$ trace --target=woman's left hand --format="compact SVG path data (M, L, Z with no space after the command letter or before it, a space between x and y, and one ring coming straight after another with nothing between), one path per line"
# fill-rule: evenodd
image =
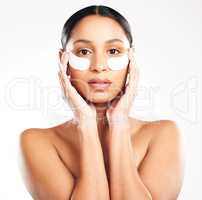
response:
M116 127L121 128L125 128L130 126L129 123L129 119L128 115L131 107L132 102L133 104L134 96L136 95L136 91L138 80L139 74L138 69L135 62L133 49L131 47L129 50L129 61L130 59L129 66L129 79L128 83L125 88L124 94L117 98L117 97L112 101L110 107L106 112L106 114L110 129L111 128Z

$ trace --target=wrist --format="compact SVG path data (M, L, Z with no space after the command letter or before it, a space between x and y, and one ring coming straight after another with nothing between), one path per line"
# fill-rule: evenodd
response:
M77 128L78 130L81 134L81 135L85 137L85 136L88 137L88 136L93 137L98 137L98 132L97 125L96 125L92 123L93 124L84 123L80 123Z
M116 125L111 127L109 133L110 138L113 140L117 140L121 139L122 140L124 138L130 138L131 136L131 131L132 131L129 125L127 124L126 126L126 124L123 126L116 126Z
M129 123L129 118L128 116L123 114L120 114L114 117L110 117L109 120L109 126L112 128L121 127L119 128L123 127Z

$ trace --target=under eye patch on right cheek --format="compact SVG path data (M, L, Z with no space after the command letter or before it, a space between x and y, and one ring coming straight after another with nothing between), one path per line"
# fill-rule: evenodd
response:
M111 57L107 59L107 63L108 67L112 70L120 70L127 67L129 61L128 56L126 53L125 55L124 55L117 57ZM72 68L79 70L87 70L90 66L90 60L87 58L85 58L79 57L75 55L71 52L69 52L69 64L70 64Z
M71 66L72 67L78 70L87 70L90 66L90 60L86 58L82 58L75 55L69 51L69 63Z

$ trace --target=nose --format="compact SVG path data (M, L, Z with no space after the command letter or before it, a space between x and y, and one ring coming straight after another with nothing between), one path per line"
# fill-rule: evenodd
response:
M95 71L99 72L108 70L108 68L105 56L102 54L95 54L92 59L91 62L90 69L91 71Z

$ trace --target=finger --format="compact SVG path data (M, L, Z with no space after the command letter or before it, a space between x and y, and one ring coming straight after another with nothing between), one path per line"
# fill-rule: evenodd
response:
M130 61L129 68L130 77L129 81L132 81L135 77L135 68L136 68L135 64L134 51L133 53L132 49L130 49L129 56Z
M74 107L78 108L79 107L86 106L86 102L85 101L80 95L74 86L73 87L70 80L70 76L65 75L64 72L63 70L62 75L64 81L66 93L69 95L65 95L69 97L71 102L74 102Z
M130 101L131 103L136 92L137 76L137 72L136 65L134 57L134 53L132 49L130 49L129 54L130 63L129 64L129 80L127 85L126 86L125 90L124 99L126 99L126 100L130 105Z
M62 89L62 94L64 98L63 99L68 103L74 113L74 111L77 107L78 109L77 104L75 104L72 97L74 95L70 94L72 93L70 89L68 89L68 88L67 84L68 85L65 81L61 71L59 71L58 74Z
M64 73L64 69L61 63L59 63L59 67L61 70L59 71L59 75L61 79L61 83L62 83L64 89L64 93L63 93L67 101L67 102L70 106L75 115L77 116L77 114L76 110L80 108L84 108L85 104L84 100L82 98L77 91L72 85L70 81L70 75L69 77L65 74Z
M62 80L65 84L66 87L65 88L66 90L70 90L71 89L70 85L71 85L70 81L70 77L65 74L65 68L61 62L60 61L59 66Z
M58 63L59 67L60 72L61 70L62 76L66 77L64 76L67 76L66 72L67 66L66 67L63 63L62 65L62 62L60 62Z
M62 82L61 73L62 72L58 71L58 77L60 85L62 90L64 90L64 86Z
M72 105L73 105L72 103L74 99L75 93L75 88L71 85L70 78L71 77L69 77L60 71L60 74L61 80L64 90L65 97L66 97L68 102Z
M58 76L59 74L59 78L61 83L64 96L70 104L71 102L71 92L72 94L70 86L71 86L72 88L71 83L67 83L69 82L68 77L67 80L65 80L66 78L63 76L61 71L59 71Z
M132 99L136 94L137 93L137 89L139 78L139 68L137 66L136 62L133 62L133 66L132 66L134 70L131 71L133 71L131 77L131 83L130 87L131 95L130 93Z
M129 52L129 57L130 63L129 61L129 66L128 73L129 71L128 77L129 75L128 79L129 78L127 85L126 83L125 93L127 96L129 91L130 93L130 89L131 90L134 83L133 84L135 71L134 59L132 49L130 49Z
M63 66L64 66L64 71L65 69L66 70L69 59L69 53L66 51L65 50L62 54L61 59L60 61ZM67 71L65 71L65 72L66 72Z
M66 74L67 76L67 70L68 64L69 56L68 52L63 52L62 57L61 55L61 59L59 63L59 68L65 76Z
M62 94L63 98L67 98L68 100L68 94L67 94L65 85L64 81L61 76L61 72L59 70L58 75L60 84L62 92Z
M63 88L63 86L61 78L60 71L58 71L58 77L61 88L62 90Z
M134 80L135 84L134 82L135 89L138 85L139 77L139 69L136 64L135 71L135 75L133 76L135 76Z
M65 53L64 51L61 58L61 62L59 62L59 66L62 76L63 79L66 87L67 92L73 92L71 91L76 89L71 85L70 79L70 75L69 77L66 73L67 71L67 66L69 58L69 53L65 51Z

